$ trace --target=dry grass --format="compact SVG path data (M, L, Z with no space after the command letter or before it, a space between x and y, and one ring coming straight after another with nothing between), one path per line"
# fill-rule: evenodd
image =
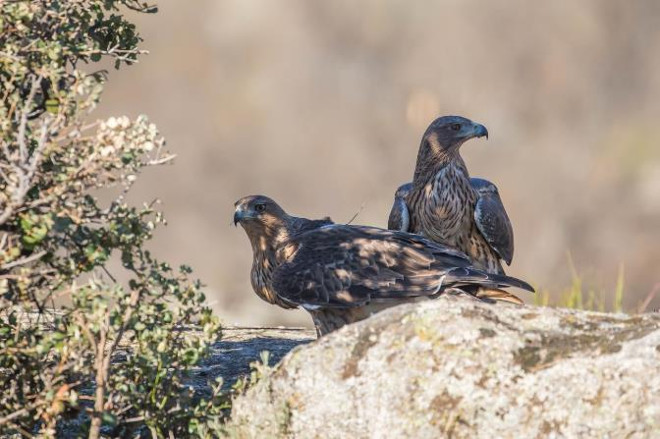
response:
M540 289L535 296L533 304L541 306L550 306L606 312L614 312L641 313L653 311L657 311L649 307L660 291L660 283L656 284L643 299L634 307L624 307L625 289L625 272L623 263L619 267L616 282L611 290L597 289L593 287L586 287L584 278L578 271L569 252L568 263L571 274L571 284L555 293L548 289Z

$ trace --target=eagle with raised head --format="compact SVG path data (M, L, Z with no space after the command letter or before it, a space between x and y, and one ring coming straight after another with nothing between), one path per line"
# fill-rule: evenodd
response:
M346 324L361 320L382 309L421 297L433 297L449 290L462 291L481 286L494 289L513 287L534 291L526 282L504 275L489 273L474 267L466 255L459 251L430 241L419 235L364 226L336 224L329 220L311 220L289 215L273 200L262 195L245 197L235 202L234 223L242 226L248 235L253 251L251 282L255 293L267 302L286 308L300 307L311 313L318 335L323 335Z
M471 138L489 136L484 126L459 116L444 116L433 121L424 134L419 149L413 181L398 187L388 223L389 229L421 234L431 240L457 249L468 255L476 266L492 273L504 273L500 260L510 264L513 256L514 244L512 226L495 185L484 179L470 177L465 163L460 155L460 147Z

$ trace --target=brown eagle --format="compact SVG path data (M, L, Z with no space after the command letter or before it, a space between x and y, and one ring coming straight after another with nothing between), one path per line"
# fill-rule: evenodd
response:
M434 243L418 235L372 227L336 224L328 219L312 220L288 215L273 199L258 195L244 197L235 203L234 223L242 226L248 235L254 255L251 273L251 283L258 296L270 303L286 308L302 307L311 314L318 334L322 335L349 323L363 319L384 308L421 297L434 297L448 290L457 291L480 286L496 289L512 286L532 291L532 287L523 281L503 275L488 273L472 266L468 257L460 251Z
M389 229L421 234L431 240L458 249L470 257L475 266L492 273L504 274L500 259L510 265L513 257L514 245L512 226L495 185L487 180L470 177L466 166L459 152L462 144L471 138L488 136L488 132L484 126L459 116L444 116L433 121L424 134L419 149L413 181L398 188L388 222Z

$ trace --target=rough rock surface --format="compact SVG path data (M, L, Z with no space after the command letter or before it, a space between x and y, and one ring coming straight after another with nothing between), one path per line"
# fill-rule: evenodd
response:
M660 314L635 316L508 305L487 305L457 297L443 297L438 300L396 307L357 324L348 326L313 343L293 349L272 373L235 400L228 428L233 437L358 438L414 437L419 438L456 437L501 438L568 437L620 437L633 438L660 437Z
M224 380L224 386L226 390L240 378L249 375L251 370L250 364L255 361L259 361L261 352L266 351L270 352L269 364L272 365L280 361L282 357L295 347L299 345L308 343L316 338L314 330L302 328L266 327L222 327L222 339L212 346L210 354L199 367L192 371L192 380L196 389L205 389L209 380L221 376Z

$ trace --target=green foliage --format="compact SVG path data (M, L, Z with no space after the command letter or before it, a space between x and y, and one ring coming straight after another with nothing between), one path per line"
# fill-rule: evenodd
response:
M134 120L122 117L89 123L89 114L98 103L107 72L82 70L104 58L112 60L116 68L137 61L140 38L134 25L121 14L126 8L151 13L156 9L134 0L74 0L0 1L0 137L0 422L0 434L9 433L52 437L65 431L70 436L131 436L148 432L153 436L210 435L208 425L216 425L225 405L216 382L207 398L195 395L185 377L202 360L219 336L219 324L206 305L199 281L191 280L189 267L173 268L153 257L146 247L156 228L165 223L155 201L138 207L125 203L125 196L143 169L172 161L155 126L142 116ZM113 259L120 262L123 282L117 283L107 264ZM100 192L112 201L103 204L98 197ZM193 323L200 331L188 330Z
M272 372L273 367L269 365L270 361L270 351L261 351L259 360L251 362L249 366L251 370L250 375L239 379L234 384L231 391L236 394L242 394Z

